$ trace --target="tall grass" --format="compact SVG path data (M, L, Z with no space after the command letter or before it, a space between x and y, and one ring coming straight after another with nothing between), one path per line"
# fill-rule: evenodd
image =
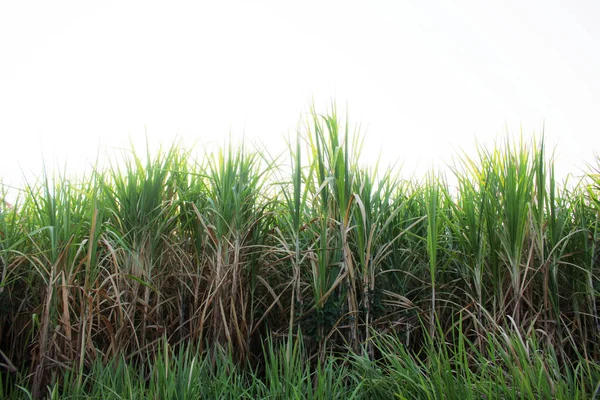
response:
M28 183L19 193L15 204L6 203L8 187L0 186L0 365L5 396L21 393L7 388L18 383L35 397L68 395L70 389L116 397L157 396L254 396L322 398L332 395L357 396L394 392L399 396L441 398L447 389L466 397L569 397L568 390L579 390L581 395L592 395L596 384L600 326L598 305L600 180L593 166L587 177L574 186L556 182L552 158L547 159L544 141L510 141L494 148L479 147L475 155L463 154L451 168L456 190L435 170L423 181L401 179L396 170L360 166L361 136L332 109L323 114L312 111L288 148L289 165L233 144L197 159L176 145L155 154L127 152L110 167L72 181L63 173L45 172L38 181ZM179 372L199 378L200 386L190 389ZM245 389L229 392L226 387L233 384ZM512 364L525 367L522 377Z

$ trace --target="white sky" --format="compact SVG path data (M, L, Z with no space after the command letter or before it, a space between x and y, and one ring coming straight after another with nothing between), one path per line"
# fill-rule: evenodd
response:
M548 144L557 146L559 174L578 173L600 148L600 1L515 1L511 2L401 1L197 1L193 2L61 1L1 1L0 6L0 174L8 184L18 184L23 170L40 174L42 154L50 163L67 164L70 171L79 171L107 149L128 144L128 137L143 145L146 128L152 145L179 137L189 142L223 142L230 135L264 143L276 151L284 148L284 136L295 131L299 120L314 98L316 109L322 112L333 98L342 112L348 103L350 122L360 123L366 134L365 163L372 162L381 150L383 162L404 162L404 176L450 159L463 148L473 155L475 138L488 144L506 131L528 135L541 132L544 125Z

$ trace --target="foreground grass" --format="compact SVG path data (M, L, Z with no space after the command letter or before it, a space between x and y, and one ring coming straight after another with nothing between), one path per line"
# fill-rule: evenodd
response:
M350 352L342 356L327 355L324 361L313 364L305 362L310 356L299 337L276 344L270 339L265 344L263 357L258 366L241 366L223 349L208 353L200 354L190 346L182 346L176 351L163 341L149 364L140 365L127 362L124 357L115 358L106 365L96 361L82 374L75 368L66 370L59 383L47 385L47 397L54 399L331 399L559 399L595 399L600 393L600 388L591 383L600 381L600 366L582 358L572 365L561 366L555 351L543 352L534 338L525 340L516 333L501 332L497 337L490 335L484 351L473 350L475 345L462 335L452 345L431 342L422 347L422 354L412 354L397 337L388 335L374 337L373 343L379 355L375 360L363 352L359 354ZM31 393L22 385L4 391L5 398L31 398Z
M313 113L290 147L285 162L232 146L198 159L176 146L155 155L130 152L111 167L73 181L58 173L46 173L19 192L16 204L7 204L7 188L0 186L0 365L4 395L59 396L166 397L173 389L191 396L309 398L352 397L448 398L453 395L471 398L590 398L599 382L597 364L600 357L599 274L600 175L592 169L583 181L569 187L557 182L543 142L512 143L461 157L452 170L457 187L451 189L442 175L431 173L424 181L403 181L393 170L363 169L359 160L361 141L333 111L323 115Z

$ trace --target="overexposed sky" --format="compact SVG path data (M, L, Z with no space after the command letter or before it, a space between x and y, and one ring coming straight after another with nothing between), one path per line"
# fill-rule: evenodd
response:
M67 166L71 172L82 171L99 154L132 141L143 145L146 133L152 146L179 137L190 143L224 142L229 135L272 147L274 152L284 149L286 135L295 132L299 120L314 99L317 110L324 111L331 100L337 101L340 113L348 105L350 122L359 123L366 135L365 163L373 162L380 151L384 163L402 162L407 175L451 159L462 148L473 154L475 138L487 144L507 131L527 136L544 130L549 144L557 147L560 174L578 173L600 148L600 1L510 1L506 2L458 1L170 1L23 1L0 1L0 175L6 183L19 185L22 171L40 173L42 156L50 163Z

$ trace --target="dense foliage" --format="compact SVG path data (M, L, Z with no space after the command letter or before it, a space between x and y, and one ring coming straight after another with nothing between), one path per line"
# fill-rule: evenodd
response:
M543 142L510 142L493 149L480 148L476 157L462 156L452 169L452 187L442 175L429 174L424 181L402 180L394 171L360 167L361 139L332 111L323 116L313 112L283 159L271 160L265 154L231 146L198 159L176 146L155 155L130 152L119 163L76 180L51 172L21 190L14 204L8 204L7 187L0 187L0 365L4 395L116 397L191 398L330 398L335 397L398 398L548 398L593 397L600 379L600 324L598 303L600 260L600 176L593 170L580 182L569 186L557 182Z

